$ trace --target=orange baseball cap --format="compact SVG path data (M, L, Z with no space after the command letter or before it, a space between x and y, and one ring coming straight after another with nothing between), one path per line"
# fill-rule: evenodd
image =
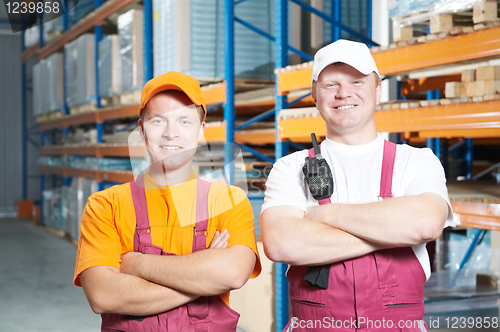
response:
M141 104L139 110L139 118L143 110L149 100L155 95L160 92L168 90L176 90L185 93L196 106L202 106L205 114L204 117L205 120L207 111L204 97L198 81L194 78L186 74L174 71L170 71L153 78L146 83L142 91Z

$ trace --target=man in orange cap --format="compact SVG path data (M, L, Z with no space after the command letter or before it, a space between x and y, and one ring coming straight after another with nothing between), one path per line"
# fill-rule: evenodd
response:
M150 161L149 169L134 181L92 194L82 216L74 285L82 286L93 311L102 315L102 331L235 331L239 315L228 306L229 291L243 286L250 277L256 277L261 269L255 239L252 208L242 189L218 183L210 183L195 176L192 170L192 159L205 130L206 105L198 82L190 76L176 72L168 72L147 82L143 89L138 122L141 137L145 142Z

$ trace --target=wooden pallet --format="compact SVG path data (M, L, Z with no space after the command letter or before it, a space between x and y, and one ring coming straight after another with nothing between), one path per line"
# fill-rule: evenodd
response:
M91 103L74 106L70 107L70 115L74 115L83 114L87 113L96 112L97 106L96 107L96 102L91 102Z
M478 0L473 6L473 8L467 7L455 12L445 12L437 10L425 11L413 13L402 17L393 18L393 40L396 42L411 40L417 37L422 42L440 38L439 34L447 33L456 34L460 33L460 27L472 32L476 24L484 24L491 22L498 21L498 6L496 1L482 1ZM430 34L427 34L427 25L429 26Z
M56 229L56 228L49 226L47 226L45 227L48 232L55 235L59 237L65 237L66 234L64 230L60 229Z
M104 108L113 108L121 106L120 101L120 95L113 95L115 96L111 96L101 97L101 107Z
M141 100L142 90L133 90L126 92L122 93L119 97L119 104L122 105L133 105L140 104Z
M41 115L37 117L36 118L36 122L39 123L57 120L63 118L64 114L64 112L59 110L57 111L53 111L49 113Z
M495 100L500 100L500 94L495 94L493 95L488 95L472 97L456 98L448 98L429 100L395 100L380 104L376 106L376 111L384 111L404 109L435 106L457 104L462 103L479 102Z

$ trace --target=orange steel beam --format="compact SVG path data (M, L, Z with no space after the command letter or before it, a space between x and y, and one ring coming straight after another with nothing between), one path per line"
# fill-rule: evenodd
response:
M91 113L87 113L76 115L71 116L67 116L64 118L66 126L90 123L95 123L96 121L96 113L94 112L89 112Z
M102 181L112 182L123 183L130 182L134 180L134 176L132 171L123 171L119 172L107 171L97 171L96 177Z
M373 57L377 65L381 75L390 75L414 70L466 61L481 59L500 55L500 27L496 27L465 34L446 38L435 41L399 48L373 54Z
M70 168L65 168L65 175L69 177L83 177L92 179L96 179L97 178L95 170L86 169Z
M500 101L485 101L487 102L466 103L425 107L387 111L380 111L375 113L375 118L378 132L430 131L474 129L500 128Z
M312 71L312 67L292 71L284 72L278 74L277 84L278 86L278 95L286 95L290 91L302 89L311 88Z
M46 45L38 51L39 59L43 59L47 57L61 49L68 43L67 36L68 32L51 42Z
M406 72L413 70L426 68L443 65L492 57L500 55L500 26L462 35L450 37L430 42L392 49L386 51L374 53L373 56L381 75L393 75ZM283 95L290 91L300 89L309 88L311 84L312 67L308 67L293 71L287 71L278 74L278 94Z
M72 155L76 155L93 156L97 156L97 146L66 146L64 147L65 153L63 154Z
M64 173L64 169L63 167L53 166L40 166L40 173L43 174L58 174L63 175Z
M126 157L143 158L146 156L146 152L144 146L130 146L126 145L116 146L97 145L97 157Z
M123 9L129 5L137 1L135 0L111 0L104 4L96 10L96 14L95 14L97 22L101 22L113 14Z
M133 118L134 117L138 119L139 117L138 113L140 105L135 105L123 106L121 107L108 109L104 109L96 113L96 122L101 122L109 120L120 119L128 118L129 117Z
M472 129L450 130L422 131L419 132L419 138L425 139L426 138L454 138L458 137L473 138L496 138L500 137L500 128L487 128L483 129ZM490 142L490 144L498 145L499 144L498 140ZM475 141L474 144L480 144L479 142Z
M205 140L208 142L225 142L226 138L226 129L225 120L220 126L216 126L206 127L204 137L205 135Z
M24 51L21 56L21 61L23 64L31 57L37 54L39 50L39 45L37 44L35 45L34 45Z
M274 129L273 131L259 132L235 132L235 139L236 143L243 144L255 144L259 145L274 144L275 142L275 134Z
M493 204L469 202L455 201L450 202L454 212L460 215L460 226L480 229L500 231L500 204Z
M40 147L40 156L60 156L65 154L65 149L63 145L58 145L54 146L44 146Z
M205 98L205 101L207 105L219 104L220 103L225 103L226 99L226 85L224 81L222 84L213 87L207 88L202 89L202 92Z
M57 120L42 122L40 123L39 128L40 132L46 131L47 130L61 128L65 126L65 119L57 119Z
M382 132L420 132L427 137L461 137L467 134L476 137L497 137L500 126L500 101L486 101L488 102L467 103L416 108L400 110L383 111L375 112L377 131ZM319 117L309 117L284 120L279 120L279 138L295 141L306 139L313 131L319 136L326 136L326 125L323 119Z
M310 142L310 135L314 132L318 136L326 136L326 124L321 117L310 117L306 118L297 118L285 120L278 120L278 135L281 140L290 140L296 142Z
M444 76L432 77L408 80L402 83L401 92L403 97L406 97L410 94L430 90L444 90L447 82L461 81L461 74L453 74Z

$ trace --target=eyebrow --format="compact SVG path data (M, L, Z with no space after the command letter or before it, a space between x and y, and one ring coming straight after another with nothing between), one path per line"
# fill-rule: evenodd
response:
M165 113L156 114L158 113L154 113L149 115L145 120L148 121L157 117L162 118L162 119L167 120L163 115ZM192 119L189 116L185 115L181 115L181 116L176 119Z

